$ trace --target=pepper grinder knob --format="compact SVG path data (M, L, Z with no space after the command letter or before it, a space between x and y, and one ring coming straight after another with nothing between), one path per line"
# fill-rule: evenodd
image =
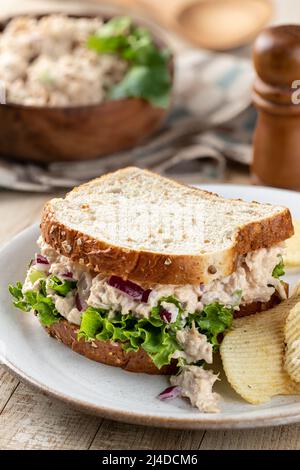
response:
M262 31L256 40L253 53L253 60L257 75L254 85L253 100L258 112L258 118L254 138L253 176L255 182L267 185L300 190L300 152L299 148L300 134L300 25L283 25L268 28Z

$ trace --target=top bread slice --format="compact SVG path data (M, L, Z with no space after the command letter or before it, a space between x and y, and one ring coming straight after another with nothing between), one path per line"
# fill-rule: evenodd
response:
M107 275L116 275L144 284L190 284L207 283L230 274L235 270L238 255L279 243L293 235L293 227L290 212L284 207L222 198L215 194L183 185L150 172L133 167L129 167L103 176L80 186L68 193L64 199L52 199L45 205L42 216L41 228L43 239L58 252L85 266L89 269Z

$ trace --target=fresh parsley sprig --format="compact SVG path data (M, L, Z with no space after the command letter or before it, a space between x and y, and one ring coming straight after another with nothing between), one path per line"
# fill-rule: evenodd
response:
M155 106L165 108L169 107L172 81L169 65L170 54L167 49L160 49L154 42L148 30L144 28L133 25L130 18L126 17L115 17L105 24L102 27L95 35L89 37L87 44L88 48L100 54L115 54L129 63L128 69L122 81L112 87L109 91L109 98L114 99L120 99L128 97L135 97L142 98L151 103Z

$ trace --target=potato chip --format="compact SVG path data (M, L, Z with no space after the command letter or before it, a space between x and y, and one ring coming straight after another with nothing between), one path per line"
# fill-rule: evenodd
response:
M285 349L284 336L285 322L289 312L300 300L300 296L296 296L283 302L271 310L235 320L232 329L226 335L221 345L220 351L225 373L229 382L235 391L247 401L253 404L262 404L277 395L290 395L300 393L300 385L292 381L283 366Z
M295 267L300 266L300 221L296 220L293 220L294 230L295 228L295 233L291 238L286 241L286 253L284 256L284 262L285 266L290 267Z
M285 335L286 350L285 355L285 368L288 373L292 379L296 382L300 382L300 303L297 303L289 313L286 322L284 331Z
M294 287L293 291L292 292L292 297L300 295L300 281L298 281L298 282Z

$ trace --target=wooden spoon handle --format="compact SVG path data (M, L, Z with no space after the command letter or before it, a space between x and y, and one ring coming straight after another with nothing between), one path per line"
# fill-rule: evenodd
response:
M149 13L153 14L153 10L154 10L151 3L143 0L114 0L114 3L116 3L129 8L135 10L139 12Z
M148 16L150 16L158 22L163 23L167 26L171 25L176 16L177 11L184 5L187 3L187 0L172 0L172 2L165 2L162 0L114 0L119 4L127 7Z

